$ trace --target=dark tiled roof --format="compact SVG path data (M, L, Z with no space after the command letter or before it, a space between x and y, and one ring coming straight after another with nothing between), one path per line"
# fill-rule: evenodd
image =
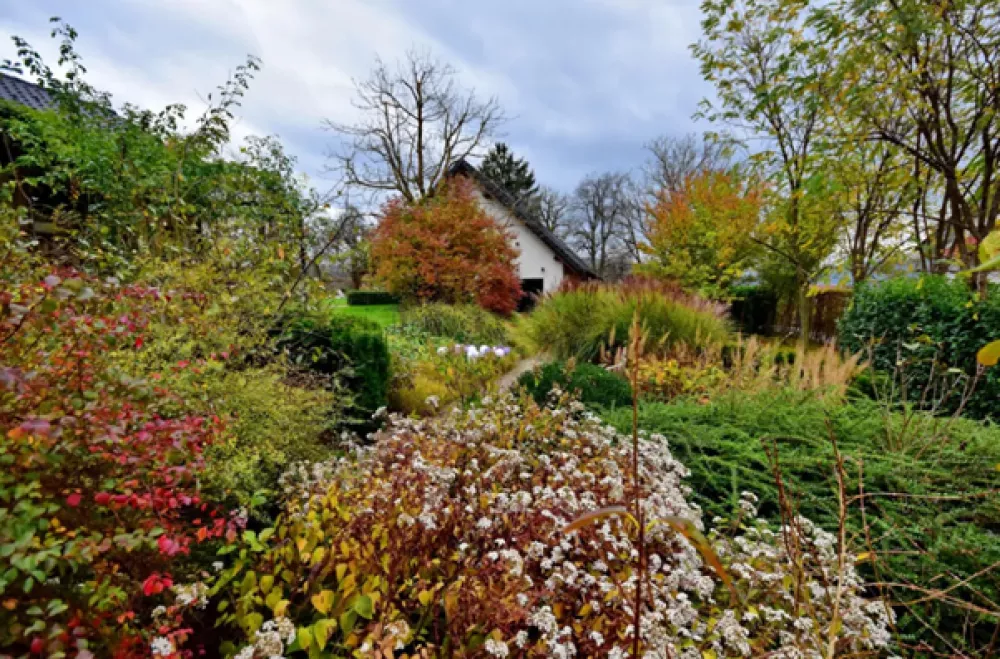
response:
M52 98L42 87L0 71L0 100L6 100L18 103L27 107L40 110L52 107L53 103Z
M539 219L525 209L508 190L488 177L464 159L461 159L449 167L448 176L465 175L480 185L487 196L502 204L523 223L556 254L566 267L583 277L598 279L598 275L564 242L547 229Z

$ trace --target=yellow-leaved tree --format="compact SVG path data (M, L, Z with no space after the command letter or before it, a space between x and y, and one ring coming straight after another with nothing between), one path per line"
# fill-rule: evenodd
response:
M734 169L729 171L714 170L702 171L686 176L679 190L659 192L647 212L647 242L641 248L648 258L636 268L639 273L679 281L685 288L697 290L712 297L722 297L727 286L744 272L755 251L755 244L750 238L759 220L762 204L762 186Z

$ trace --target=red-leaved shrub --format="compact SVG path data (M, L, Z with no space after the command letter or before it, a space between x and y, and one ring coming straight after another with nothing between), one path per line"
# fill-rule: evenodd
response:
M507 315L515 309L522 294L515 264L517 253L508 230L489 216L479 204L470 183L454 179L433 196L411 205L397 199L384 206L381 219L372 239L372 256L375 266L375 279L388 290L409 301L459 303L476 303L494 312Z
M148 630L148 612L159 604L174 604L173 574L183 571L193 544L212 539L233 539L240 522L201 499L197 481L205 449L222 431L221 419L183 414L184 406L167 389L132 379L115 366L114 354L141 349L148 317L171 301L155 288L122 288L65 271L0 295L0 602L0 646L14 654L85 656L148 656L150 636L158 635L158 648L173 656L189 632L170 623L169 608L164 606L160 625Z

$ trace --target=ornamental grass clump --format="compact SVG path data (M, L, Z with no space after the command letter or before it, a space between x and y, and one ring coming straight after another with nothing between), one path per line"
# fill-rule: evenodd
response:
M700 350L712 345L727 342L729 330L722 306L683 292L666 284L642 278L631 278L619 284L587 284L564 290L542 299L531 314L520 318L515 329L516 337L532 352L547 352L559 359L574 358L585 361L598 361L603 353L613 353L626 347L633 316L639 311L641 324L648 339L647 351L653 354L667 354L677 349Z
M332 656L626 657L635 643L638 534L627 518L608 517L570 526L588 513L641 500L644 520L683 520L687 533L653 523L645 530L639 639L643 657L829 656L875 656L887 649L891 614L881 602L864 599L862 585L835 537L803 520L775 531L755 517L752 494L745 497L743 512L721 532L705 530L699 509L689 503L685 468L672 457L662 438L639 438L639 493L632 488L632 442L585 412L582 405L557 392L547 408L526 398L483 399L482 406L423 421L394 417L373 443L333 462L295 465L284 477L285 511L275 526L250 540L213 590L221 598L219 622L239 638L224 650L245 659L300 652ZM706 554L722 559L718 569L705 565ZM718 570L724 570L733 591L723 584Z

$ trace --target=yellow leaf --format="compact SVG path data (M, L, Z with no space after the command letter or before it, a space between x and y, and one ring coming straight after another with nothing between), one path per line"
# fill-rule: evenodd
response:
M313 637L319 650L324 649L332 633L337 628L337 622L332 619L322 619L313 624L312 631Z
M283 617L286 615L290 600L282 599L275 604L272 608L273 613L275 617Z
M335 595L333 591L329 590L324 590L316 595L312 596L311 601L314 607L323 614L327 614L331 610Z
M266 575L261 577L259 586L261 591L265 595L269 593L273 585L274 579L274 575Z
M433 594L427 590L422 590L418 595L418 599L420 603L424 606L428 606L433 600Z
M986 367L995 366L1000 358L1000 339L987 344L980 349L977 354L977 360L979 364Z
M308 628L303 627L298 629L297 636L298 642L301 649L306 650L309 648L312 643L313 638L312 631Z
M347 564L341 563L336 566L335 571L337 580L339 581L343 580L343 579L348 567Z

